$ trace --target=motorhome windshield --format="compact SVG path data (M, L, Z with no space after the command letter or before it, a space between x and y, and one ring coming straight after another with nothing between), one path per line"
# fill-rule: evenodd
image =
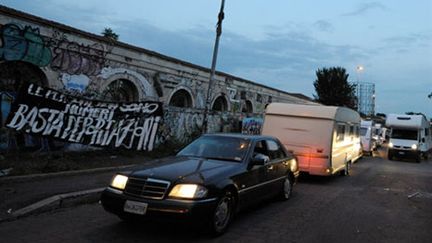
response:
M397 129L393 129L392 131L391 138L400 139L406 139L413 140L417 140L417 134L418 134L417 130L411 130Z

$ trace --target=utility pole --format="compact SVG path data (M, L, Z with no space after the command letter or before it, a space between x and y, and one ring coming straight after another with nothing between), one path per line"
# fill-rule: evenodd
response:
M224 18L224 6L225 0L222 0L221 5L221 7L218 15L218 19L216 31L216 36L213 54L211 69L210 77L208 87L205 106L203 122L202 130L202 134L207 132L208 124L208 115L210 108L211 99L212 87L214 80L217 57L219 44L219 40L222 32L222 22Z

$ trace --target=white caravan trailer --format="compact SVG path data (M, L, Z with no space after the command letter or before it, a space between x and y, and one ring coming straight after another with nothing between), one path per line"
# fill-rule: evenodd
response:
M381 132L380 136L383 143L389 142L388 141L388 139L390 130L386 127L382 127L381 130Z
M393 157L413 157L418 162L420 162L422 156L427 158L432 149L432 138L430 124L426 117L422 115L410 115L388 114L386 121L386 126L391 128L389 144L388 145L388 159L393 159Z
M347 175L352 163L362 156L359 133L360 117L357 112L348 108L342 107L315 105L307 105L276 103L272 103L267 106L264 119L262 134L276 136L284 145L284 146L296 156L299 162L300 171L315 175L332 175L338 172L343 172Z
M363 152L372 155L373 152L376 148L376 141L374 137L374 130L375 132L374 126L374 122L371 120L361 120L360 127L360 131L361 143Z

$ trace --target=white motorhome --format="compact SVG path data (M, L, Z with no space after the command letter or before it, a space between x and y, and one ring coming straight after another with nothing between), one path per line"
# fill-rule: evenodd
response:
M388 145L388 159L392 160L395 157L413 157L418 162L420 162L422 156L427 158L432 149L432 138L430 124L426 117L422 115L410 115L388 114L386 121L386 126L391 128L390 137Z
M363 152L372 155L373 151L375 150L377 145L374 136L374 130L375 132L374 126L374 122L371 120L361 120L360 127L360 131L361 143Z
M266 108L263 126L262 134L276 136L284 145L284 146L296 156L299 162L300 171L315 175L323 175L327 176L340 172L347 175L352 163L362 156L359 133L360 117L357 112L348 108L342 107L315 105L307 105L276 103L271 103Z

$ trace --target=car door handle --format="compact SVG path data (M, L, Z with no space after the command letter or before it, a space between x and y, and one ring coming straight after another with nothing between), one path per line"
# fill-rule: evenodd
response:
M267 170L273 170L274 166L272 165L268 165L267 168Z

